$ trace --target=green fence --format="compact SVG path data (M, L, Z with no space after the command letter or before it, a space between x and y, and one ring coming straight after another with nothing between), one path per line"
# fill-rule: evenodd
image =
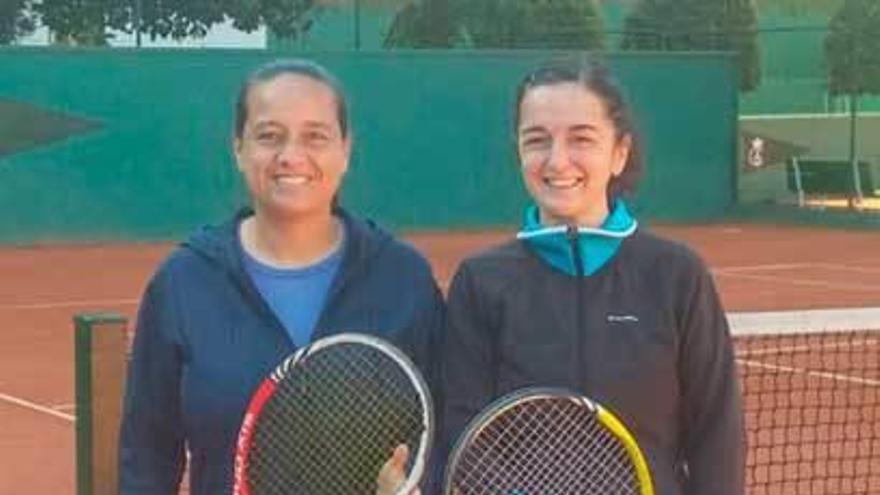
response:
M232 105L239 82L254 67L284 53L216 50L176 51L8 49L0 53L0 242L13 243L115 239L133 240L178 238L199 223L219 220L245 199L230 153ZM516 82L529 69L555 54L540 52L307 53L339 75L351 98L356 152L343 191L343 203L394 228L456 228L516 224L526 200L515 161L510 116ZM637 207L649 217L664 220L705 220L719 217L735 199L736 95L731 58L721 54L672 55L626 54L611 59L640 117L649 152L648 169Z

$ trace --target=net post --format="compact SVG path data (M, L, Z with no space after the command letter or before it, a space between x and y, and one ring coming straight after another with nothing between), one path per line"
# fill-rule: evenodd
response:
M76 428L76 495L108 495L118 493L118 471L117 466L119 425L122 412L122 397L127 361L127 346L126 317L115 313L83 313L74 316Z

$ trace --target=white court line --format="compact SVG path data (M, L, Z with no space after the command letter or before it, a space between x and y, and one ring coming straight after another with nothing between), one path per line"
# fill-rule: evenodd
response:
M767 271L797 269L813 269L818 268L822 269L852 272L868 274L880 273L880 268L870 267L861 267L850 265L820 262L814 263L791 263L752 265L746 265L723 267L711 269L715 273L719 273L723 274L752 271Z
M838 113L802 113L780 114L762 114L742 115L738 118L742 121L753 120L759 121L762 120L784 120L807 119L817 119L821 120L838 118L843 119L848 119L852 117L849 112L840 112ZM880 117L880 112L860 112L858 117Z
M873 329L877 329L880 321L880 306L867 308L850 308L815 310L760 312L727 313L727 319L734 337L773 335L782 335L798 333L821 335L826 332ZM747 351L738 354L736 360L741 365L837 381L873 386L880 386L880 380L773 364L744 358L787 353L852 348L877 347L880 343L880 339L868 338L860 338L854 341L845 343L829 343L818 346L814 345L797 345Z
M777 371L782 371L809 376L837 381L853 383L861 385L880 386L880 380L869 379L825 372L812 371L807 369L776 365L756 361L746 360L736 360L742 365Z
M42 309L68 308L73 307L99 306L106 305L133 305L138 303L139 299L133 298L128 299L115 299L93 300L83 300L61 301L41 303L32 303L18 304L0 305L0 310L10 309L15 310Z
M876 265L880 260L876 257L868 257L866 258L856 258L848 260L848 264L853 265L865 264L865 263L873 265L880 267L880 265Z
M713 272L718 273L749 271L782 270L791 269L806 268L816 266L816 264L810 263L782 263L778 264L769 264L749 265L722 267L712 269Z
M6 394L0 393L0 401L6 402L15 405L34 411L42 413L62 419L71 422L75 422L75 416L57 411L51 408L47 407L19 398Z
M794 270L804 268L821 268L827 270L836 270L848 272L865 273L880 273L880 268L872 266L862 266L846 265L838 263L773 263L764 265L745 265L723 266L716 268L712 268L712 272L724 274L731 273L755 271Z
M839 264L829 263L817 263L812 266L825 268L831 270L835 270L844 271L867 274L880 274L880 268L872 267L860 267L856 266Z
M819 280L801 279L777 276L770 276L752 275L740 273L733 273L715 272L716 275L723 277L728 277L762 281L800 286L817 287L831 289L840 289L880 293L880 284L837 283L835 283Z

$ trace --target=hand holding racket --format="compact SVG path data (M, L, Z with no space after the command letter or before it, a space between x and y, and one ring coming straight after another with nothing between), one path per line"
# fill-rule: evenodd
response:
M234 495L408 495L415 489L425 469L433 432L433 413L427 386L413 363L400 351L381 339L361 334L340 334L320 340L302 349L279 365L259 387L251 400L240 430L235 461Z
M609 412L588 399L559 389L533 388L512 393L493 403L470 423L450 455L444 482L444 495L654 495L653 486L647 464L635 440L620 421Z
M377 481L377 490L376 495L393 495L397 494L408 495L421 495L420 488L415 488L407 494L402 493L401 488L406 481L407 464L409 459L409 448L405 445L401 445L394 449L391 457L383 466L379 473Z

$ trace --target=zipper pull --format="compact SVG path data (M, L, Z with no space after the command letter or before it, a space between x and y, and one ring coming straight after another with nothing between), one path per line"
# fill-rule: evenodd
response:
M579 233L578 228L574 225L568 225L566 229L566 234L572 253L572 258L575 265L575 272L579 278L584 276L584 271L583 262L578 243Z

